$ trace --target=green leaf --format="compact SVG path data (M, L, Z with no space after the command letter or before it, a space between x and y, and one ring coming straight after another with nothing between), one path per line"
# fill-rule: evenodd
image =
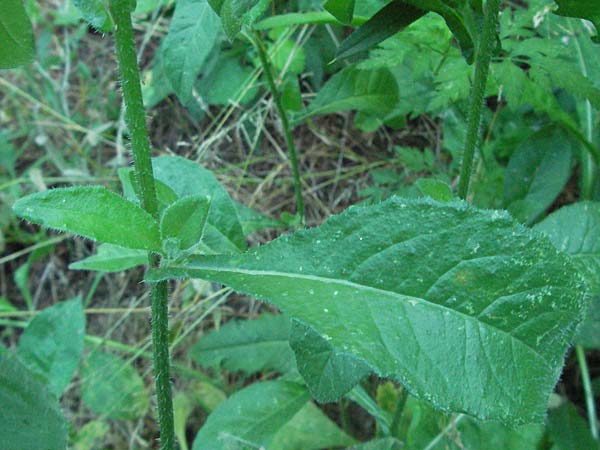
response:
M111 31L113 27L113 23L107 5L109 3L102 0L72 0L73 4L80 10L85 20L94 28L100 31L107 32Z
M175 93L184 105L192 99L192 89L196 80L202 69L206 60L213 48L217 44L219 35L219 21L206 0L178 0L168 33L161 46L163 68Z
M254 209L234 201L234 205L244 234L246 236L254 232L269 229L274 229L283 228L285 225L279 220L269 217Z
M155 177L169 187L180 197L197 195L212 198L202 243L215 253L236 253L245 249L247 245L241 225L237 215L237 207L227 192L210 171L195 162L178 157L163 156L153 159L153 166Z
M2 13L0 17L0 69L8 69L31 63L35 55L35 50L32 27L31 23L27 14L22 0L3 0L2 9Z
M298 370L306 382L313 397L320 402L333 402L339 399L370 373L370 367L362 360L350 353L341 351L331 345L329 341L310 327L294 320L290 338L290 345L294 351Z
M0 351L0 414L0 426L3 431L0 435L0 447L4 450L32 450L65 449L67 445L67 424L57 400L35 376L14 356L7 352Z
M243 25L250 26L256 22L263 14L267 9L271 0L209 0L210 5L221 18L224 30L230 39L234 39L241 30Z
M350 445L354 443L354 439L347 435L312 402L308 402L295 416L276 433L271 442L269 448L275 449L296 450L316 450L334 448Z
M188 393L184 392L178 392L173 398L174 431L178 441L179 441L179 447L183 450L187 450L186 425L188 419L194 409L195 403Z
M126 199L139 204L141 195L140 194L139 186L135 178L135 171L131 166L126 168L119 168L118 173L122 186L124 196ZM171 188L161 181L155 179L155 185L157 198L159 205L159 211L163 211L178 199L177 195Z
M134 420L145 415L149 407L150 399L143 380L132 366L127 362L112 354L98 350L93 350L85 359L81 370L82 380L81 394L83 401L88 408L97 414L105 415L110 418L120 420Z
M20 338L18 346L18 355L23 364L47 383L49 391L59 398L67 387L78 367L83 349L83 341L85 333L85 317L80 297L75 299L58 303L46 309L34 317L28 325Z
M559 7L554 13L558 15L586 19L592 22L596 28L598 34L600 32L600 2L589 0L555 0ZM595 42L600 43L600 35L597 35L593 38Z
M425 15L425 11L398 1L392 1L377 13L357 30L342 42L337 52L337 58L347 58L367 50L398 32Z
M73 188L59 188L29 195L17 201L12 207L15 214L31 222L36 223L48 228L74 233L96 241L109 243L128 248L160 252L161 248L158 224L145 210L103 187L75 187Z
M576 408L571 402L566 402L561 406L554 410L550 410L548 417L548 424L549 440L554 445L551 449L556 450L598 449L598 442L594 440L591 434L587 423L578 413Z
M193 450L230 450L265 447L270 448L270 443L278 432L308 403L310 397L305 387L301 384L289 381L269 381L255 384L236 393L218 407L210 416L195 438Z
M322 226L285 236L240 256L192 257L188 263L152 272L147 277L152 281L176 277L200 278L226 284L237 290L274 303L289 317L309 325L339 351L355 355L381 376L398 380L415 396L426 399L440 409L466 412L482 419L499 420L514 424L543 420L548 396L560 373L565 352L586 307L585 287L570 259L558 252L547 239L519 225L504 213L477 209L462 203L439 204L428 200L413 201L394 197L386 202L368 207L355 207L329 219Z
M97 249L97 254L91 256L82 260L69 264L69 270L87 270L103 272L121 272L134 267L147 264L148 260L147 252L140 250L130 249L110 244L102 244Z
M294 356L288 342L290 327L289 319L281 315L276 316L265 314L256 320L238 321L230 321L220 329L203 336L192 348L190 352L191 357L202 367L213 367L221 365L231 372L241 371L247 375L262 371L271 370L283 373L288 371L294 367Z
M442 181L430 178L421 178L416 181L416 185L423 195L427 196L437 201L446 203L447 202L451 202L454 198L451 187L446 183Z
M309 105L306 113L302 114L298 121L314 116L352 110L364 112L384 118L392 110L398 100L398 87L395 79L389 69L381 68L370 70L361 70L354 66L349 66L330 78L318 93L314 100Z
M223 56L219 56L215 64L208 73L204 74L195 87L205 101L211 105L222 105L227 106L231 104L247 104L253 100L258 92L258 86L251 83L253 72L252 66L242 65L238 54Z
M355 0L327 0L323 8L334 16L341 22L345 24L351 24L354 14Z
M203 196L194 195L181 198L167 208L163 213L160 224L161 239L164 241L171 239L177 242L179 250L184 250L193 246L199 242L204 231L210 205L210 198Z
M105 439L110 433L110 425L102 420L92 420L79 429L73 440L73 448L76 450L87 450L100 448Z
M504 194L504 205L514 217L521 221L531 224L548 208L560 193L570 177L573 145L571 140L560 128L554 127L550 129L545 129L533 134L518 146L511 157L505 173Z
M562 208L552 214L535 226L535 229L546 234L556 247L561 251L570 254L580 273L584 275L590 289L590 293L594 298L588 310L585 321L579 329L574 343L589 348L600 348L600 203L594 202L580 202Z

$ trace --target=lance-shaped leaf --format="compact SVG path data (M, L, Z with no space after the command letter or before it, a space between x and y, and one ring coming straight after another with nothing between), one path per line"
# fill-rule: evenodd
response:
M196 277L224 283L239 291L273 302L290 318L295 318L310 326L334 347L361 359L379 375L396 379L418 398L426 399L439 409L466 412L480 418L519 423L543 420L547 399L559 375L566 349L585 308L584 284L567 255L558 252L546 238L518 224L505 213L475 209L463 203L442 204L426 200L415 201L393 198L376 206L353 208L331 218L320 227L296 232L239 256L193 258L187 263L154 272L149 278L154 281L174 277Z
M151 215L141 208L118 195L101 187L75 187L54 189L30 195L19 200L12 206L15 214L29 221L49 228L76 234L96 241L110 243L128 248L148 250L159 252L161 248L158 225Z
M5 0L2 4L2 13L0 17L0 69L4 69L11 68L30 63L34 57L34 46L33 33L31 23L28 17L22 0Z
M98 247L96 254L82 260L73 263L69 265L69 270L88 270L104 272L121 272L140 265L144 265L148 263L148 256L147 252L140 250L130 249L110 244L103 244Z
M355 0L327 0L324 5L324 9L331 13L334 16L341 22L345 24L350 24L352 21L354 12L355 4Z

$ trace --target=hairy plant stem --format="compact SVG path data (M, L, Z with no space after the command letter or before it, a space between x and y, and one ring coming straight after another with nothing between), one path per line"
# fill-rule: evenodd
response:
M600 439L599 438L598 419L595 404L595 400L593 390L591 384L591 380L584 350L579 344L575 347L578 363L581 370L581 374L584 390L589 423L592 436L596 440Z
M131 141L135 175L140 193L141 206L157 220L159 211L151 160L151 152L142 97L141 87L131 19L131 10L132 2L128 0L110 0L110 10L115 26L115 47L121 79L122 91L125 107L125 117L129 130ZM175 445L172 397L170 379L170 367L168 331L168 287L166 282L159 282L151 286L151 306L153 361L155 385L157 399L161 446L162 450L173 450ZM158 267L161 259L157 254L148 253L150 267Z
M476 55L474 80L470 98L466 140L464 149L459 181L458 194L460 198L466 199L468 192L475 151L480 139L481 130L480 130L485 91L492 56L497 36L497 24L499 12L500 0L487 0L484 9L485 16L479 44Z
M302 223L304 221L304 204L302 194L302 190L297 157L296 150L292 134L292 130L287 113L283 105L281 95L275 83L271 64L266 49L259 32L255 30L253 42L257 50L259 57L268 85L271 94L281 119L286 143L290 156L290 161L293 173L293 178L296 200L296 213Z

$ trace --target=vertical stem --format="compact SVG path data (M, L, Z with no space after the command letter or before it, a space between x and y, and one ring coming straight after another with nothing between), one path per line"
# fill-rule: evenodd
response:
M159 211L151 160L151 152L142 97L140 80L131 19L131 0L110 0L110 11L115 24L115 47L121 79L122 92L125 105L125 117L131 137L135 174L141 195L141 203L145 210L158 220ZM161 282L151 286L151 303L153 362L162 450L174 450L174 426L172 398L170 380L170 367L168 333L168 291L166 282ZM149 253L149 266L158 268L160 256Z
M279 92L275 83L272 68L267 53L266 49L259 33L257 30L254 34L254 43L257 49L259 57L269 88L271 94L273 98L281 119L286 142L290 156L290 160L293 173L293 179L296 198L296 213L302 223L304 220L304 206L296 150L287 113L283 105L280 92Z
M485 13L484 22L476 57L474 80L471 93L468 118L467 133L459 181L458 194L460 198L466 199L468 192L475 150L480 139L480 129L485 92L489 71L490 64L496 40L497 32L497 23L499 11L500 0L487 0L484 9Z
M591 433L594 439L598 440L599 438L598 419L595 404L594 394L592 388L590 375L583 348L579 344L575 347L578 363L581 370L581 374L584 390L589 423Z

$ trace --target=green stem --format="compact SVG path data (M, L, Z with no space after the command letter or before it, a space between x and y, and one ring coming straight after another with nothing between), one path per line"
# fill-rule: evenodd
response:
M293 173L293 179L296 198L296 213L302 223L304 220L304 204L302 194L302 190L296 151L289 120L287 113L283 105L281 95L275 83L272 68L266 49L259 32L257 30L254 34L254 44L257 50L270 92L273 98L281 119L286 142L290 156L290 160Z
M497 32L497 23L499 12L500 0L487 0L485 7L485 15L484 22L475 62L475 69L474 80L470 100L466 141L464 150L459 182L458 192L459 198L466 199L468 193L474 158L475 150L480 139L481 130L480 129L485 92L489 71L490 63L496 42Z
M591 432L594 439L598 440L599 438L598 419L596 410L593 390L591 384L591 380L589 371L583 348L579 344L575 347L578 363L581 370L581 374L584 390L589 423Z
M131 19L131 0L110 0L110 11L115 24L115 47L121 79L122 92L125 106L125 117L131 138L135 175L139 188L141 204L146 211L158 220L159 211L151 160L151 152L142 97L141 87ZM160 282L151 287L151 304L153 364L162 450L173 450L175 443L172 397L170 379L170 368L168 332L168 291L166 282ZM149 265L156 268L160 263L160 256L149 253Z

